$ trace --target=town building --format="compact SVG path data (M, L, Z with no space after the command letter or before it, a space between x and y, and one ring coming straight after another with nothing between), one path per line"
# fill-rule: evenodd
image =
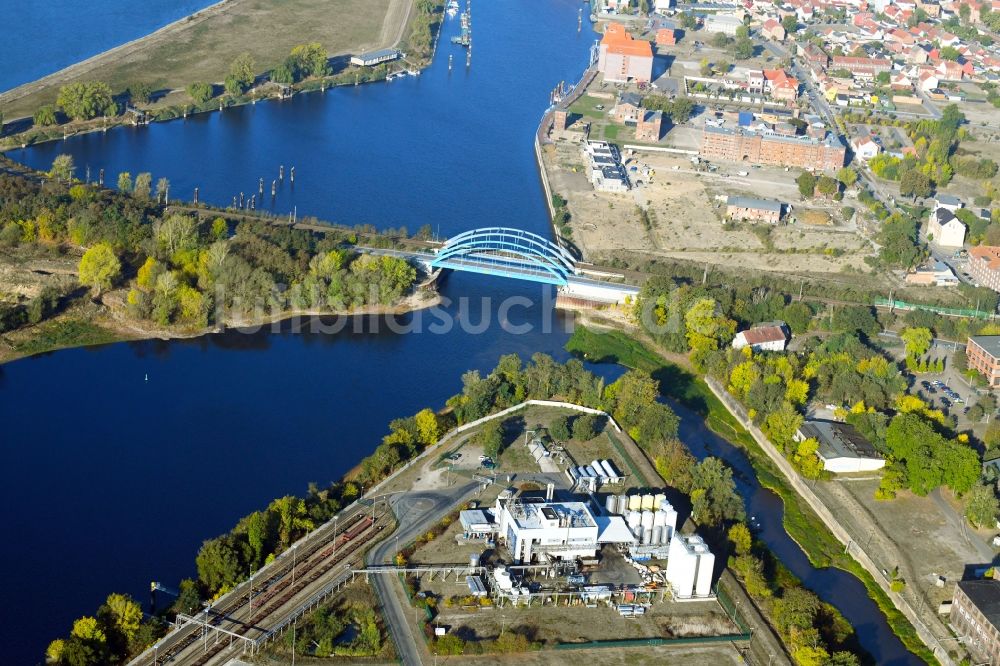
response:
M603 80L608 82L623 83L630 80L640 83L649 83L652 78L653 56L652 47L648 41L634 39L620 23L609 23L599 46L598 70L603 76Z
M870 134L866 134L853 140L851 143L854 154L858 159L866 162L878 155L881 151L881 147L873 138Z
M784 41L786 36L786 32L782 24L778 20L771 18L765 21L762 26L761 31L762 36L773 41Z
M806 136L784 136L770 130L753 130L746 128L733 129L706 125L703 131L699 156L703 158L765 165L788 166L811 170L837 170L844 166L846 157L846 147L836 135L829 133L822 139Z
M985 287L1000 292L1000 246L977 246L969 250L969 273L978 286Z
M584 151L590 162L589 179L598 191L624 192L629 190L629 183L623 166L620 161L620 154L615 146L603 141L588 141L584 147Z
M883 72L890 72L892 68L892 64L891 60L882 58L872 58L848 56L833 56L830 68L834 70L844 70L848 71L855 77L873 79L879 74Z
M736 334L731 344L734 349L741 349L748 346L754 351L784 351L789 335L785 322L767 322L752 327Z
M398 59L402 56L401 52L396 49L382 49L374 51L366 52L350 57L350 61L352 65L361 66L373 66Z
M982 374L991 388L1000 388L1000 336L974 336L969 338L967 342L966 353L968 367Z
M663 14L667 12L675 6L675 0L655 0L654 7L655 12Z
M494 536L497 529L497 525L492 515L492 511L486 510L476 509L474 510L462 510L459 517L462 528L464 538L469 539L486 539Z
M854 473L875 471L885 466L885 460L868 440L863 437L854 427L846 423L820 420L809 420L802 424L794 437L795 441L799 442L809 439L815 439L818 444L817 455L822 462L824 470L834 473Z
M962 200L955 196L944 194L939 194L936 198L935 209L945 209L953 213L964 206Z
M942 247L963 247L967 227L947 208L939 207L932 212L929 218L926 230L926 237L929 242Z
M675 599L680 600L709 597L712 593L711 588L713 570L715 563L715 558L702 538L697 535L686 536L677 534L670 541L665 576L673 590Z
M950 621L957 634L964 638L963 642L975 658L973 662L993 665L1000 664L1000 581L993 579L958 581L954 592L950 614Z
M788 102L793 102L798 98L799 82L796 78L790 76L782 69L774 69L770 70L763 70L764 84L763 89L766 94L770 95L773 99Z
M714 33L722 33L731 36L735 36L739 27L745 26L743 20L739 17L729 14L723 14L711 13L705 16L703 28L705 32Z
M959 283L959 279L948 265L941 261L934 261L932 265L919 267L906 275L905 280L907 284L923 286L957 286Z
M671 46L676 45L679 40L679 30L666 28L662 28L657 31L655 41L657 46Z
M737 221L763 222L773 224L779 223L781 219L783 206L781 202L738 196L728 196L727 201L727 208L726 215L730 220Z
M635 124L641 116L643 110L641 105L642 97L636 93L625 92L621 93L615 106L612 111L612 117L616 122L624 124Z
M810 67L814 69L821 70L825 69L829 63L829 56L826 51L819 46L811 42L807 42L804 46L800 44L797 46L798 55L804 58Z
M636 125L635 137L637 141L651 143L659 142L662 136L664 115L661 111L644 111Z

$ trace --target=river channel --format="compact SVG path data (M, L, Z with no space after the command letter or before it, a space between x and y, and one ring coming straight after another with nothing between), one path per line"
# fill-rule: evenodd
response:
M293 332L288 325L248 333L233 331L192 340L135 342L63 351L0 366L2 520L7 538L0 552L0 619L6 663L36 663L48 640L65 632L73 618L93 612L109 591L129 592L144 602L151 579L173 584L192 572L197 547L275 497L338 478L378 444L389 420L442 402L461 388L460 375L468 369L489 370L501 354L545 352L563 360L572 319L554 311L552 288L455 273L443 283L451 329L432 334L428 313L414 313L395 320L415 330L404 332L377 319L356 319L342 332ZM197 186L204 201L227 205L235 194L255 192L259 178L275 179L279 166L297 167L294 188L286 180L267 208L346 223L415 229L427 223L443 237L477 226L504 225L549 234L548 217L532 149L532 137L553 86L576 78L585 66L593 37L586 23L577 31L578 2L571 0L512 0L474 3L475 46L471 68L465 68L465 51L448 43L458 20L448 21L434 64L418 77L310 94L142 128L123 128L9 153L11 157L44 169L58 153L72 153L79 168L104 169L112 183L121 170L169 177L173 197L189 198ZM816 570L781 527L781 501L758 485L744 454L707 430L697 416L680 408L684 438L699 456L720 455L737 469L740 487L769 547L814 591L841 610L855 628L862 646L881 664L919 663L893 634L858 580L836 569ZM596 364L592 369L612 380L622 368ZM513 296L521 299L510 309L501 304Z

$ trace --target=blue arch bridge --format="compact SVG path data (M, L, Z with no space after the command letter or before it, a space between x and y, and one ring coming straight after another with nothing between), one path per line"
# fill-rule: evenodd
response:
M515 228L499 227L487 227L466 231L446 240L433 252L413 252L369 249L375 253L396 255L420 262L431 272L447 269L529 281L557 286L561 294L582 299L611 303L620 303L638 294L638 287L612 282L607 278L620 278L612 273L581 266L567 250L556 243L535 233Z

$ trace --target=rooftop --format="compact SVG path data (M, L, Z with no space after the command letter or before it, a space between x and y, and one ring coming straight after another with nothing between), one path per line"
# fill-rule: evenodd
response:
M592 515L585 503L576 501L568 502L548 503L544 502L538 503L528 501L507 506L508 510L520 529L545 529L552 526L549 521L559 521L568 518L569 524L561 527L585 528L597 526Z
M649 42L642 40L635 40L620 23L611 23L607 27L601 40L601 45L607 47L608 52L621 55L644 56L652 58L652 48Z
M969 250L969 256L980 259L986 262L987 266L990 270L996 270L1000 269L1000 246L977 246Z
M731 135L741 135L751 137L760 135L763 139L803 144L823 144L829 147L838 148L844 148L842 141L834 133L827 133L825 138L821 140L805 135L797 136L787 136L768 130L754 130L741 127L736 129L706 125L703 130L708 133Z
M995 358L1000 358L1000 336L973 336L969 339L989 354Z
M727 199L727 205L732 206L771 211L781 214L782 202L738 196L729 196Z
M839 458L872 458L877 459L881 457L870 442L863 437L853 426L845 423L817 420L811 420L803 423L799 430L802 436L816 439L819 444L818 454L824 459Z
M982 613L995 629L1000 630L1000 581L988 579L981 580L959 581L956 585Z

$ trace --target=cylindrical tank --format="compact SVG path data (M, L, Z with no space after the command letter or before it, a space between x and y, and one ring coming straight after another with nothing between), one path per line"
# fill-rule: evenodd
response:
M648 528L645 528L642 533L643 537L642 540L642 544L650 544L652 537L652 527Z
M631 495L628 499L628 506L629 510L638 510L641 508L642 496L640 495Z
M618 496L619 498L619 513L624 514L628 509L628 496L623 494Z
M660 545L669 545L670 540L674 531L674 527L667 525L662 528Z
M665 494L659 493L654 496L654 503L653 508L658 510L666 500Z
M599 460L594 459L590 465L592 469L594 469L596 476L604 476L604 472Z
M617 474L611 465L609 460L602 460L601 463L602 468L606 475L610 478L617 478Z
M610 514L617 513L617 500L615 495L608 495L606 499L605 505L606 511Z
M626 516L626 521L630 529L635 533L641 528L641 514L639 511L629 510Z
M666 517L663 511L653 511L653 527L661 527L666 524L665 519Z
M480 555L478 553L474 553L470 555L470 561L469 563L470 569L479 568Z
M646 494L641 496L641 508L644 510L652 510L654 497L652 494Z
M652 529L652 539L650 543L653 545L659 545L662 541L662 533L663 527L654 525Z
M651 529L654 524L654 516L653 512L649 511L643 511L641 515L641 524L644 529Z

